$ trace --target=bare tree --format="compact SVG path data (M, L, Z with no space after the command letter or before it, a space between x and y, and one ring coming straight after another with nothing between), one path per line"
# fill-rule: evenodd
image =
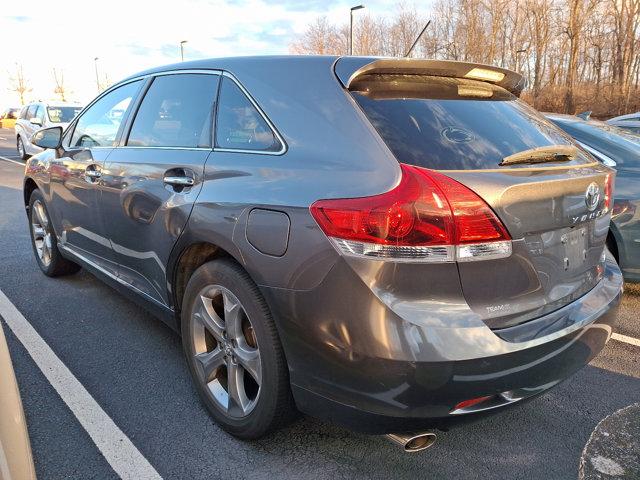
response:
M21 64L16 63L16 68L15 75L9 74L9 78L10 84L9 90L17 93L20 99L21 106L25 104L25 94L31 92L32 90L24 76L23 69Z
M67 91L64 82L64 73L61 69L59 73L54 67L53 70L54 79L56 84L56 88L54 89L54 93L60 96L60 100L64 102L66 101L66 95Z
M399 3L394 13L378 18L362 14L354 25L354 52L365 55L403 56L429 18L432 22L412 53L413 57L459 60L497 65L520 71L529 81L530 88L522 96L537 108L572 112L582 109L597 110L601 116L611 116L640 107L640 0L435 0L427 19L416 13L415 7L405 1ZM333 25L324 18L319 18L308 29L290 48L297 53L328 53L345 54L348 29L347 25Z
M319 17L307 30L298 41L290 46L291 53L306 54L344 54L347 49L346 40L338 27L331 25L326 17Z

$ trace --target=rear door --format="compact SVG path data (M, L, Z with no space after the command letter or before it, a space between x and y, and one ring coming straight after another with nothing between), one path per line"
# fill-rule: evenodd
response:
M501 328L523 322L564 306L589 291L602 277L603 253L610 217L607 200L613 173L580 150L571 148L572 140L535 111L500 87L481 81L420 75L365 75L351 86L352 95L400 162L439 171L465 185L482 197L504 224L513 240L512 254L507 258L457 262L465 300L491 328ZM541 147L549 153L548 158L534 158ZM575 155L566 156L561 153L575 149Z
M204 165L212 150L212 125L219 80L218 73L199 73L161 74L152 79L132 121L127 135L107 159L102 177L101 212L106 221L107 234L113 247L118 264L120 278L148 297L161 304L169 305L166 278L166 267L169 255L187 220L202 184Z

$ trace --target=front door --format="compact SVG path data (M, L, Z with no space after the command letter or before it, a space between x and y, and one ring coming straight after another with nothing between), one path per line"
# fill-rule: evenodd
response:
M99 203L103 165L113 150L118 137L123 118L140 88L142 81L125 84L106 94L95 102L79 117L71 135L67 135L62 148L50 167L51 177L51 202L55 223L58 227L59 244L110 273L115 274L116 268L110 243L105 233L98 205Z
M206 73L162 74L154 78L137 110L128 134L107 158L101 179L103 183L101 203L102 214L106 220L107 235L113 247L119 270L119 277L147 296L159 303L169 306L166 271L169 256L190 215L193 205L202 185L204 166L211 152L212 122L219 75Z

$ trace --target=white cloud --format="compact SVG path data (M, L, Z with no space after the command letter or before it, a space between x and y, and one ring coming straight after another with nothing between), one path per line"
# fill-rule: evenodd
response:
M76 99L85 102L91 99L97 92L93 58L99 57L98 66L101 75L107 74L111 82L153 66L180 61L179 41L186 40L185 59L238 55L287 54L289 44L319 15L326 15L333 22L348 22L349 8L354 2L345 1L317 2L309 4L290 1L247 0L243 1L199 0L167 1L137 0L31 0L22 2L5 2L0 19L0 29L3 33L3 46L0 56L0 105L17 103L16 95L8 91L9 82L5 72L14 72L16 62L21 64L33 90L31 98L55 98L52 68L63 69L66 83ZM370 15L389 14L389 2L374 0L366 3Z

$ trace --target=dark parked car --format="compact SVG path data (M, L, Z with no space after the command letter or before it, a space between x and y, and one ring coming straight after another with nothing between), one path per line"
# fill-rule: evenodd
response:
M596 158L617 170L612 221L607 243L619 264L626 280L633 282L640 282L640 136L606 123L593 120L585 121L580 118L568 115L548 114L549 119L569 134Z
M521 76L507 70L467 63L347 57L284 57L207 59L150 70L117 83L88 106L68 128L40 130L33 141L48 149L27 163L24 194L38 265L49 276L75 272L81 265L140 302L181 331L188 364L205 406L224 429L242 438L258 438L289 419L294 409L370 433L389 433L409 451L429 446L435 438L433 431L517 403L549 389L590 361L608 341L622 291L621 271L606 249L614 171L593 160L543 117L517 99L524 82ZM94 129L107 119L118 127L107 131Z
M607 121L608 124L612 125L631 132L638 134L640 134L640 112L635 112L637 113L628 114L612 118Z

